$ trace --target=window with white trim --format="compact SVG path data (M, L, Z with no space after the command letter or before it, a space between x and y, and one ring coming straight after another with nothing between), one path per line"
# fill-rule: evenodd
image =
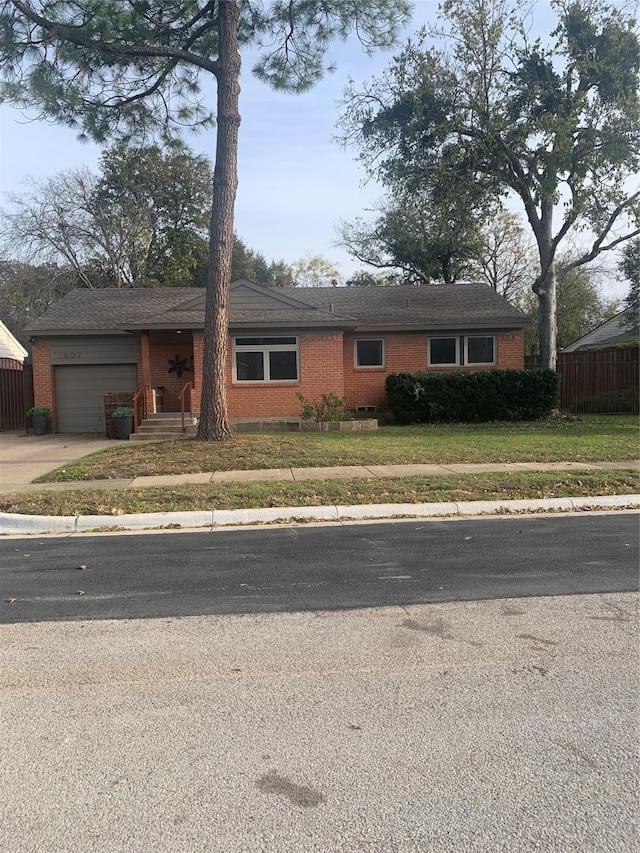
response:
M255 337L235 337L234 342L234 380L238 382L268 382L299 381L299 353L298 338L294 336Z
M383 339L357 339L354 344L355 367L384 367L384 343Z
M429 364L441 366L446 365L457 366L459 363L459 349L457 337L450 337L446 338L430 338L429 343Z
M496 336L453 336L429 338L429 366L463 366L492 365L496 364Z
M465 338L465 364L469 365L490 364L495 364L495 336L470 336Z

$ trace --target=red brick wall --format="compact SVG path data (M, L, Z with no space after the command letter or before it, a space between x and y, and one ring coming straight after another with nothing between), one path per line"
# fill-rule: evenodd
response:
M192 404L193 411L199 411L200 407L202 383L202 368L203 362L204 340L203 335L199 333L193 333L193 376L194 386Z
M300 392L312 403L318 401L321 394L335 392L339 397L344 395L343 354L343 334L330 334L316 333L299 335L299 359L300 381L295 383L270 383L266 384L232 383L232 340L229 341L227 398L230 417L277 417L283 415L298 416L302 410L295 392Z
M397 334L369 335L344 335L344 363L345 393L347 397L347 406L353 410L360 406L375 406L379 409L386 409L385 379L388 374L404 371L429 370L449 371L459 369L488 369L480 366L458 368L449 366L428 368L428 335ZM497 369L524 369L524 334L497 335ZM381 368L354 368L354 339L368 338L373 339L383 338L385 367Z
M34 401L34 407L46 406L50 409L53 429L56 430L57 415L55 401L55 394L53 370L51 363L51 353L49 344L42 342L34 342L32 350Z
M524 333L503 335L498 336L498 368L503 369L524 369Z
M354 368L354 335L313 333L300 335L300 381L296 383L276 383L264 384L232 383L232 336L229 341L227 394L230 417L277 417L283 415L296 416L300 414L300 405L295 395L298 390L312 403L317 402L321 394L333 392L340 396L346 396L348 408L374 405L380 409L386 408L385 379L389 373L427 369L428 336L416 334L389 334L369 337L382 337L385 342L385 368ZM178 393L189 379L195 384L192 404L194 412L200 409L203 341L202 334L194 333L192 342L189 336L174 341L150 342L150 370L152 387L164 386L165 390L165 411L180 411ZM54 380L48 343L36 342L33 348L34 405L50 407L54 425L56 421ZM524 368L524 338L521 333L497 336L498 368ZM193 370L183 373L180 378L173 372L169 374L169 359L174 359L176 355L193 358ZM141 353L138 345L138 386L142 386ZM432 368L450 370L455 368Z
M249 384L232 382L232 336L229 340L227 369L228 373L227 396L230 417L276 417L284 415L295 416L300 415L300 406L295 393L300 392L311 402L317 402L321 394L333 392L347 398L347 406L354 410L359 406L375 406L379 409L386 409L385 378L390 373L427 369L428 336L424 335L398 334L381 335L385 342L385 368L354 368L354 335L302 334L300 338L300 383ZM498 369L512 368L522 369L524 365L524 338L522 334L497 336ZM193 378L196 386L193 408L199 410L202 369L202 337L194 335L194 369ZM433 369L457 369L449 367ZM481 367L465 369L486 369Z
M374 406L383 410L386 406L385 380L387 375L401 371L411 371L426 367L426 337L422 335L373 335L368 336L360 335L345 335L344 344L344 361L345 393L347 397L347 407L354 410L359 406ZM380 368L354 368L354 342L356 338L384 339L384 356L385 366Z

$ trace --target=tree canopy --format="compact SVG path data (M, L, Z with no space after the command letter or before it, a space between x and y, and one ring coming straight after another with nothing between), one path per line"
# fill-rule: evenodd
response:
M629 310L627 326L637 334L640 329L640 236L625 244L622 251L618 269L629 283L629 290L625 300L625 308Z
M341 280L341 275L337 266L323 256L308 254L293 264L292 270L295 284L301 287L311 287L336 286Z
M634 20L623 11L600 0L552 2L558 24L546 41L529 37L529 4L520 0L444 0L436 27L421 32L395 59L383 77L358 90L348 89L342 123L345 141L355 144L368 171L393 189L431 184L433 173L450 175L456 186L465 180L497 198L507 195L519 199L536 243L538 269L531 286L539 301L539 333L543 366L556 367L556 257L570 234L580 234L585 249L570 261L571 267L582 266L640 231L640 196L637 180L640 152L639 119L640 46Z
M325 57L331 42L354 32L367 50L392 45L409 14L408 0L268 0L143 0L125 3L120 0L4 0L0 6L0 98L22 109L35 110L41 118L74 127L78 133L102 142L115 136L142 142L153 136L174 143L184 129L202 127L213 123L214 106L207 103L203 80L216 79L216 148L209 233L207 298L205 312L202 395L198 439L224 439L230 435L226 401L226 361L228 326L228 291L231 278L234 214L237 180L241 50L255 45L261 48L252 73L274 88L295 92L307 91L330 67Z
M360 218L350 223L342 223L339 230L340 242L354 258L380 270L398 270L404 282L412 284L440 281L451 283L471 275L479 250L481 221L472 207L465 204L443 205L438 211L429 198L425 202L417 193L410 198L406 196L389 201L388 206L381 209L373 222Z
M236 234L234 240L232 258L232 280L243 278L267 287L291 287L296 285L293 268L283 260L275 260L267 261L264 254L249 248Z
M68 170L43 180L31 180L25 192L10 194L0 222L0 242L3 256L34 265L69 267L84 288L200 285L206 283L207 239L212 169L208 160L184 150L163 152L157 146L135 147L119 144L104 151L96 173L85 168Z

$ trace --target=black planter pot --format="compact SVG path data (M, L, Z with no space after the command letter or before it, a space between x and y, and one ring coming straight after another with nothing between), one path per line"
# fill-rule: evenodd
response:
M116 434L118 439L123 440L127 440L133 431L133 417L129 416L125 417L114 418L116 426Z
M32 415L32 427L34 435L45 435L48 430L48 416L43 414Z

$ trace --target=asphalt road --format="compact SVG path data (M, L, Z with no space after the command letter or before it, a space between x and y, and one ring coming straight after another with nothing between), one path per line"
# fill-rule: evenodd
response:
M403 853L636 853L638 849L638 595L621 593L433 604L348 611L210 616L187 618L13 624L0 628L0 850L7 853Z
M638 517L636 513L609 513L574 516L510 518L281 527L203 532L6 539L0 542L0 623L69 620L116 619L317 610L404 605L463 600L631 591L638 589Z

